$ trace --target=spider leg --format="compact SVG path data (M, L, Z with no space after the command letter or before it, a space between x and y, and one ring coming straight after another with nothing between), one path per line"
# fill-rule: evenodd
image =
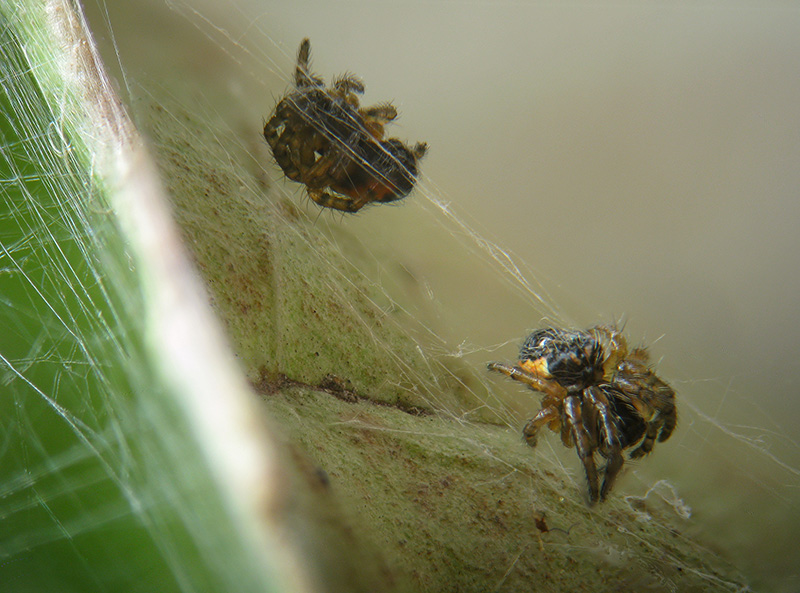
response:
M264 136L271 148L274 158L288 178L294 181L304 182L302 172L308 170L315 162L317 153L325 150L329 144L324 136L313 134L314 130L307 125L305 120L299 110L292 95L283 99L278 105L272 118L264 125Z
M564 418L560 423L560 435L562 443L566 448L570 448L574 447L575 443L573 436L572 428L569 422ZM562 416L564 415L562 409Z
M393 104L389 103L384 103L360 109L359 112L363 117L373 119L385 124L395 119L398 115L397 110Z
M282 140L290 127L296 127L297 112L290 97L286 97L278 103L270 120L265 124L263 132L266 140L273 150L273 152L280 149Z
M598 483L598 475L596 466L594 462L590 437L583 423L581 413L581 399L579 395L568 395L564 401L564 412L565 418L571 429L578 454L585 468L589 490L590 504L598 502L600 495Z
M341 93L343 97L347 97L352 93L363 94L365 90L365 86L362 80L353 74L345 73L334 80L332 84L333 88Z
M517 366L512 366L502 363L494 362L488 364L488 369L492 371L500 372L513 379L521 382L527 385L532 389L543 393L548 397L556 401L562 401L567 394L566 390L556 381L544 379L525 370Z
M308 188L308 194L311 199L319 205L325 207L351 213L359 211L366 203L366 200L356 200L340 196L336 196L328 192L322 190Z
M291 127L287 125L273 149L273 155L287 177L292 180L305 183L304 173L315 161L315 143L309 141L303 136L294 132Z
M655 442L658 433L662 426L663 422L656 420L647 423L646 433L642 442L638 447L630 453L630 458L633 459L639 458L651 452Z
M584 393L584 397L594 411L596 416L596 420L600 433L602 445L620 449L621 445L618 435L618 428L613 418L609 402L602 390L592 385Z
M359 109L359 113L363 119L365 128L368 134L376 140L381 140L384 135L384 126L393 120L397 117L397 109L390 103L385 103L365 108Z
M663 425L657 440L660 442L666 441L670 437L676 426L677 422L677 417L675 405L672 405L665 415Z
M559 421L560 415L559 410L555 407L544 407L527 423L523 429L523 435L528 445L532 447L536 446L539 431L542 427L555 421Z
M598 450L604 442L598 436L598 410L594 405L593 401L587 396L587 392L584 391L582 400L581 411L583 424L590 438L590 445L593 450ZM602 437L602 429L599 429L600 435Z
M428 149L428 145L425 141L421 143L416 143L412 151L413 154L418 161L426 154Z
M265 124L263 132L265 138L270 146L274 149L279 137L278 130L285 124L285 120L280 117L277 113Z
M313 166L309 168L304 176L303 182L310 188L319 189L328 186L344 166L346 159L337 150L329 150L327 153L317 159L315 163L312 159Z
M624 463L624 458L620 449L618 448L612 448L608 454L608 459L605 470L603 482L600 494L600 500L604 501L611 490L618 474Z
M298 52L297 62L295 72L295 86L298 88L317 86L322 86L324 81L312 75L309 70L310 48L310 39L304 38L301 42Z
M590 387L584 393L584 397L596 411L599 420L598 424L600 433L602 446L601 451L608 460L605 468L603 481L600 493L600 500L604 500L614 484L616 478L624 463L622 452L622 445L618 436L619 432L610 410L610 405L606 396L601 390L595 387Z

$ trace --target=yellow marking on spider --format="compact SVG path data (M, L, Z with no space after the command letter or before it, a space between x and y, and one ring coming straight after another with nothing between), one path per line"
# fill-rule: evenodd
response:
M543 379L550 379L553 377L549 372L546 358L542 357L535 360L526 360L520 361L519 366L526 371L533 375Z

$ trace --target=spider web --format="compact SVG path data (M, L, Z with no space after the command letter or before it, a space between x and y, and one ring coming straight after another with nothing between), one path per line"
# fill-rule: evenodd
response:
M725 552L756 583L774 590L793 590L798 584L794 535L800 527L800 448L791 433L800 415L792 401L795 361L793 298L800 288L794 267L800 248L793 229L800 213L790 190L796 187L800 88L783 76L796 52L800 17L794 9L737 7L704 9L438 3L388 7L351 1L336 8L320 3L153 3L129 14L111 1L86 6L124 95L160 102L175 115L200 111L234 134L263 119L290 85L296 45L304 35L312 39L312 70L327 81L350 68L367 82L366 105L394 97L402 115L386 134L431 144L417 189L398 206L375 206L354 217L318 210L295 184L283 181L262 144L214 147L207 138L194 138L210 151L260 167L281 196L312 216L330 251L318 257L348 261L369 287L364 297L406 312L418 324L406 330L420 346L475 370L467 389L515 432L539 406L521 387L482 372L489 360L512 361L528 330L547 325L581 327L623 321L630 342L648 344L661 374L678 392L679 424L676 433L644 462L627 465L614 493L637 511L644 501L660 501L695 533ZM65 335L56 290L39 295L52 312L52 328L23 323L40 313L18 305L9 312L27 352L2 344L3 381L22 380L39 394L41 402L71 422L64 394L116 379L82 347L97 336L108 339L107 349L135 353L138 345L115 342L115 308L137 309L136 291L119 303L107 298L91 260L81 272L45 265L29 243L3 243L2 273L37 287L50 275L89 277L97 293L77 308L102 324L89 335ZM45 439L30 443L38 455L24 455L19 476L36 484L36 505L44 512L70 492L101 481L89 473L61 481L55 471L81 464L81 458L47 458ZM60 245L87 234L69 222L90 226L82 217L44 208L34 216L29 236L44 245ZM583 475L574 451L563 449L555 435L542 436L537 452L571 488L565 497L583 493ZM108 467L126 466L113 431L137 419L133 410L120 419L97 418L94 426L71 425L108 459ZM186 88L182 68L195 76L206 59L237 65L225 89ZM42 541L87 532L129 513L127 506L88 513L86 523L43 530ZM175 60L155 60L169 34L192 49L198 36L216 50L203 57L177 51ZM25 209L38 206L18 179L48 184L47 172L3 171L4 187L23 186ZM5 451L38 411L17 405L0 447ZM55 363L64 369L52 385L39 385L34 369ZM251 114L226 112L225 92L253 105ZM417 375L434 409L443 407L428 376ZM42 349L43 337L56 330L64 334L58 349ZM458 422L475 422L482 411L452 411ZM125 491L131 477L113 475L113 482ZM143 38L137 20L157 24ZM124 53L132 32L140 53ZM3 151L16 149L13 141L3 140ZM656 520L641 509L641 521ZM31 542L13 543L12 553Z
M262 579L255 585L246 554L227 525L220 534L213 518L227 512L192 443L191 429L162 382L143 342L145 283L105 200L109 193L94 170L105 156L86 153L86 145L73 134L85 120L76 118L74 89L60 82L76 72L77 57L50 50L36 21L47 10L67 40L76 22L63 4L29 7L0 3L0 127L2 154L0 161L0 315L3 327L0 344L0 590L108 591L109 576L123 553L129 570L146 569L146 575L125 578L130 590L151 590L154 582L167 589L189 590L200 581L213 588L264 590ZM237 547L236 568L221 572L214 559ZM84 80L83 93L95 81Z

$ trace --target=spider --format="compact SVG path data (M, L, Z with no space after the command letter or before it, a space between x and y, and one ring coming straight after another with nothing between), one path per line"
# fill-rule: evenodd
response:
M264 128L264 136L271 148L274 158L288 178L304 184L311 199L321 206L348 212L356 212L368 203L396 201L408 195L414 187L418 173L418 162L427 152L427 143L418 143L412 148L396 138L384 139L384 126L397 118L397 110L390 102L368 107L360 107L358 96L366 90L363 82L354 75L346 74L334 79L331 88L326 88L324 82L309 71L310 41L306 37L300 44L294 78L294 89L279 101L272 116Z
M541 410L523 427L523 434L529 446L535 446L540 429L545 426L561 434L562 443L569 448L575 445L587 477L590 505L606 499L624 462L622 451L636 445L629 455L631 459L640 458L651 451L656 440L663 442L670 437L677 423L675 391L654 373L649 364L649 354L644 347L629 350L625 338L615 327L599 326L585 331L577 331L549 328L536 330L527 337L520 350L519 362L514 366L498 362L488 363L489 370L500 372L544 394ZM607 460L601 487L594 458L596 452Z

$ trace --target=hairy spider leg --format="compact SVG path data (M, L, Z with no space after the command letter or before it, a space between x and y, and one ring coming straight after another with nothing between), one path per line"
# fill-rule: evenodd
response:
M321 206L347 212L353 213L359 211L369 200L365 198L361 198L357 200L340 196L336 196L322 190L308 188L308 196L316 203Z
M532 389L543 393L548 397L560 402L567 394L566 389L557 382L553 380L544 379L525 370L517 366L512 366L502 363L494 362L488 364L488 370L495 371L504 374L512 379L519 381L527 385Z
M656 440L662 442L669 438L676 425L677 417L674 402L675 392L646 367L641 370L641 376L631 380L627 376L620 378L619 383L624 385L627 393L637 393L637 398L631 401L641 417L646 421L646 429L644 437L640 445L629 454L630 458L635 459L642 457L652 451Z
M591 386L583 392L585 400L591 407L595 411L599 421L597 425L599 429L601 440L599 444L605 447L620 449L621 445L617 436L618 432L617 426L613 418L610 404L606 396L603 391L595 386ZM605 455L605 449L603 451Z
M358 100L354 97L349 97L353 93L361 95L365 92L365 86L362 80L354 74L346 73L333 80L332 87L348 102L354 102L355 106L358 106Z
M295 87L300 88L315 86L321 86L324 84L321 79L312 75L309 70L310 50L310 39L304 38L301 42L298 52L297 61L295 72Z
M272 149L273 155L287 177L294 181L303 182L303 172L314 164L316 157L316 153L326 149L327 143L324 137L316 134L312 135L298 133L297 129L304 129L305 123L304 119L292 97L287 97L279 103L272 118L268 121L264 128L264 136Z
M609 456L605 469L603 482L600 494L600 500L605 501L608 494L611 490L620 471L624 463L624 459L620 449L615 449Z
M284 99L279 102L271 119L265 124L263 132L265 138L273 151L273 154L279 162L287 157L287 150L280 143L281 138L288 128L287 122L293 115L293 111L287 101Z
M359 109L359 113L364 121L364 125L369 135L379 142L384 136L384 126L396 118L398 114L396 108L390 103L385 103L365 108Z
M568 395L564 401L564 408L565 424L570 426L578 454L584 466L589 488L590 503L594 505L599 499L599 484L597 469L594 462L590 436L583 422L581 412L581 397L577 395Z
M544 426L556 422L560 425L560 413L557 407L550 406L542 409L527 423L523 429L523 435L528 445L532 447L536 446L540 429Z
M663 419L663 424L658 439L659 443L665 441L670 437L676 426L677 422L677 415L675 405L673 404L666 413Z
M657 437L660 443L670 437L670 435L675 426L676 418L673 407L670 414L664 417L659 414L653 419L647 423L646 432L643 440L639 447L630 453L630 457L633 459L639 458L651 452Z
M320 189L332 184L347 168L353 161L346 155L341 154L339 151L332 147L323 156L319 157L304 177L303 181L310 189Z
M362 116L378 120L384 123L390 122L397 118L398 114L396 107L391 103L382 103L380 104L364 108L359 110Z
M632 451L629 455L631 459L637 459L651 452L653 448L660 425L658 422L648 422L644 438L639 447Z
M602 486L600 492L600 500L604 500L613 487L616 478L624 463L621 444L618 437L618 430L613 418L608 400L602 390L593 386L584 391L584 398L597 413L599 420L597 424L599 429L601 442L601 452L608 460L606 464Z

